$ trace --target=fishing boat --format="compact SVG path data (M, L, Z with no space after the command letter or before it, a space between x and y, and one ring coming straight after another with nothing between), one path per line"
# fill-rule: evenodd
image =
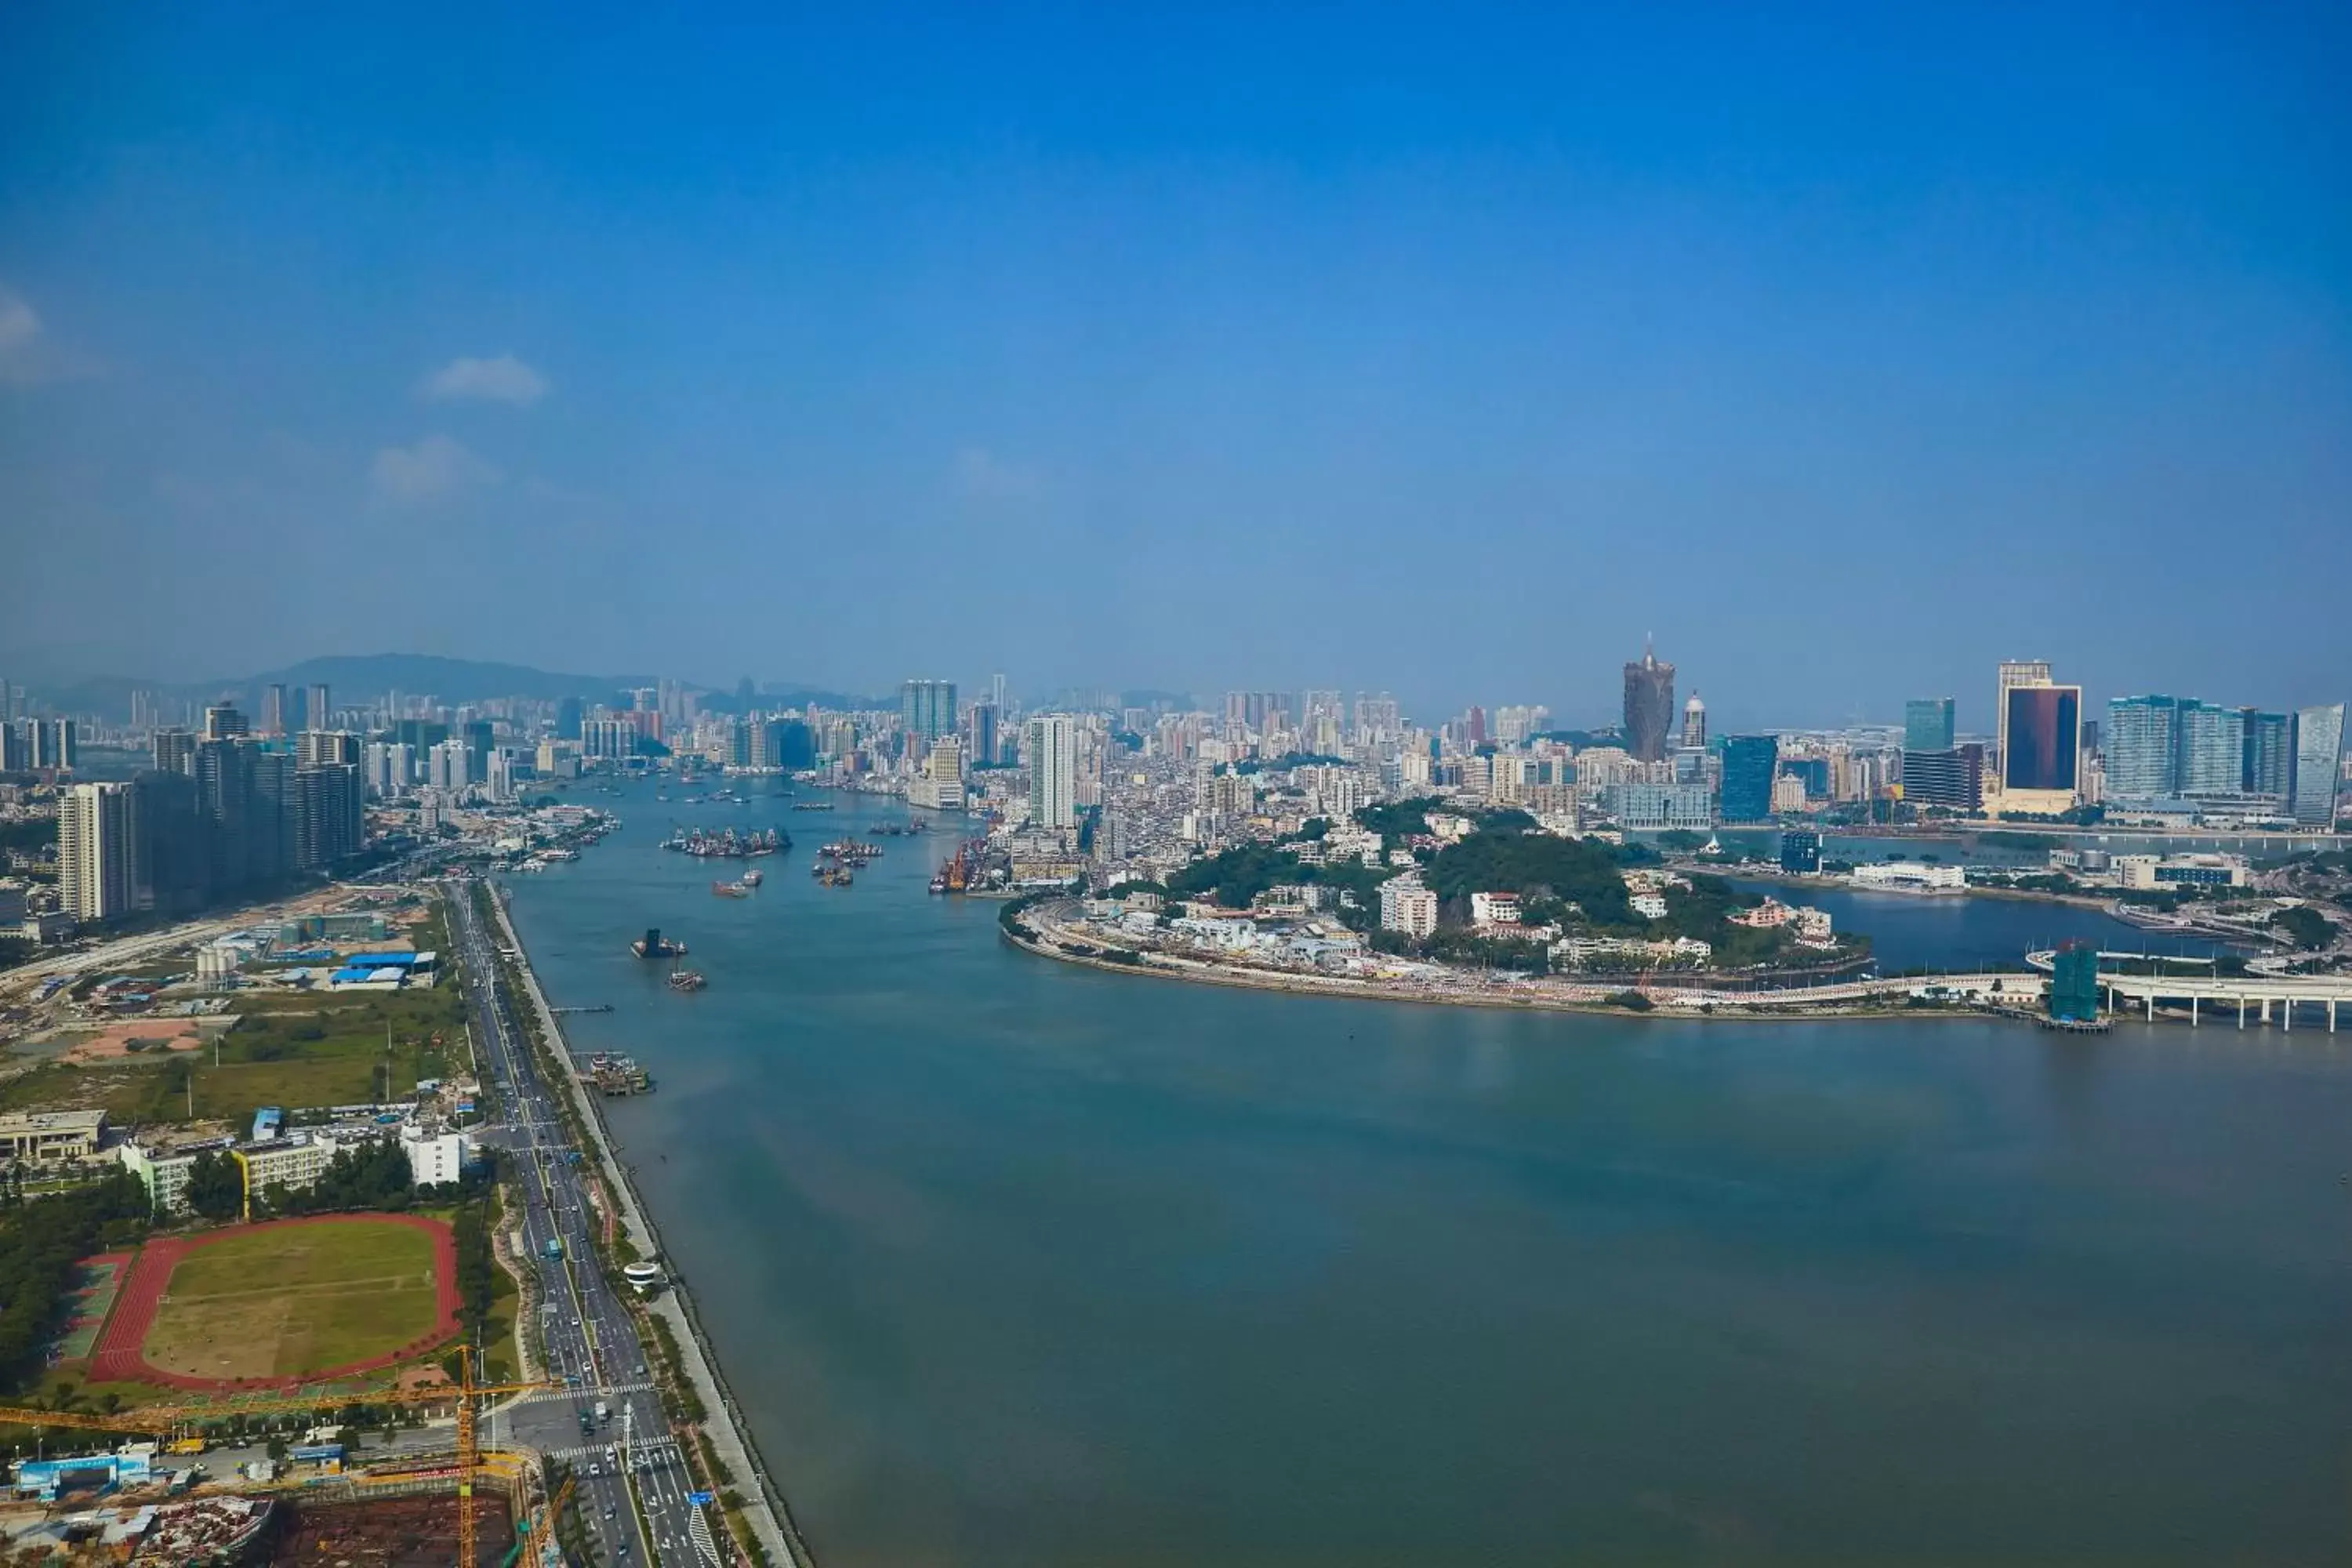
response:
M749 888L757 888L763 882L763 873L755 867L745 871L740 879L740 885Z
M714 880L711 885L711 891L714 896L736 899L748 898L751 888L740 882Z
M674 969L669 975L667 983L672 991L686 993L699 991L707 985L707 977L698 970Z

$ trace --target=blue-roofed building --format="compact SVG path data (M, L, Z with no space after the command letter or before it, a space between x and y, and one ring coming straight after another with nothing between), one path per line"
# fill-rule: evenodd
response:
M273 1140L283 1134L285 1115L281 1107L265 1107L257 1109L253 1120L250 1142L258 1142Z

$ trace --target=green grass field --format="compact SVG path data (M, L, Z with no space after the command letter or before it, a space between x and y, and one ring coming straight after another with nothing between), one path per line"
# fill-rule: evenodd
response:
M173 1271L142 1352L151 1366L205 1377L299 1376L388 1353L430 1331L437 1317L432 1237L411 1226L356 1218L337 1224L265 1228L229 1235L188 1253Z

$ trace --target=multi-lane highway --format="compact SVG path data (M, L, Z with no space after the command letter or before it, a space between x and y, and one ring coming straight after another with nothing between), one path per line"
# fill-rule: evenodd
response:
M598 1558L607 1568L635 1562L667 1568L709 1568L719 1562L709 1521L690 1500L693 1483L668 1428L634 1318L596 1264L590 1234L599 1218L587 1201L588 1181L565 1137L556 1106L563 1089L545 1083L520 1032L498 970L494 940L474 906L470 883L449 889L450 924L501 1120L483 1131L484 1142L499 1149L522 1204L525 1240L537 1279L547 1377L565 1383L563 1392L529 1396L502 1407L485 1427L488 1440L527 1446L573 1466L580 1512Z

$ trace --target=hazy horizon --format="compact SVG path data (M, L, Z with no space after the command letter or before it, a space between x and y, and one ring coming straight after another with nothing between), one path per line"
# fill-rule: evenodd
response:
M663 20L420 6L394 29L326 12L234 25L194 12L123 19L37 5L0 17L0 495L14 584L0 666L257 672L320 654L394 649L594 672L631 669L882 693L917 673L1016 687L1389 689L1418 714L1541 701L1566 725L1605 720L1646 632L1726 725L1898 721L1906 697L1956 695L1963 727L1988 728L1996 661L2045 658L2092 700L2155 689L2273 708L2345 698L2352 668L2340 561L2352 511L2352 204L2340 10L1772 15L1727 7L1665 21L1448 9L1351 24L1242 10L1112 16L1011 13Z

